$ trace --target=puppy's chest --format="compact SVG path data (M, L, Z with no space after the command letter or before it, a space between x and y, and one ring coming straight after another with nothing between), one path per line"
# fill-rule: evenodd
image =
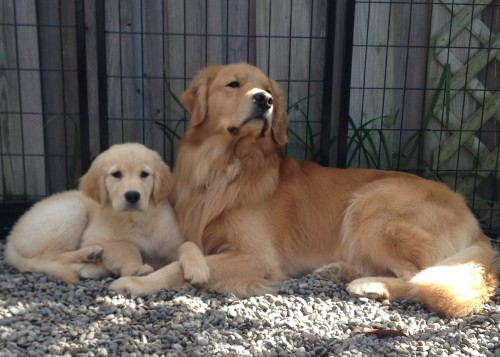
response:
M128 223L124 228L127 235L128 240L132 242L139 248L141 252L146 254L151 255L158 251L158 243L155 238L151 227L146 227L132 223Z

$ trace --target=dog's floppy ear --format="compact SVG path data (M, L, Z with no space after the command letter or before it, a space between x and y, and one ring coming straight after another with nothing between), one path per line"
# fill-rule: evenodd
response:
M81 191L87 196L95 200L104 206L108 201L108 197L105 186L105 179L103 170L100 164L99 156L94 161L88 171L80 178L79 189Z
M287 143L288 139L287 133L288 123L288 116L286 108L286 104L284 98L283 93L278 83L271 79L271 87L273 99L273 112L272 131L273 139L278 145L283 146Z
M169 168L165 163L160 156L158 156L155 163L154 182L152 197L154 204L157 205L167 199L171 191L172 187L172 175Z
M207 111L208 88L221 67L220 65L212 65L203 70L196 75L187 89L181 96L181 101L184 107L191 117L190 124L192 127L201 124L206 117Z

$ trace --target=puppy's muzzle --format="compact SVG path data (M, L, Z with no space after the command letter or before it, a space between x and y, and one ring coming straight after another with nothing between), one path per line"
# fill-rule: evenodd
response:
M127 191L124 196L128 204L134 205L139 201L141 196L139 192L135 191Z

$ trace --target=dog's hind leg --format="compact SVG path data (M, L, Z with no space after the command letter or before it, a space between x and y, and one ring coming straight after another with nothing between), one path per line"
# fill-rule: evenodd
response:
M74 251L70 251L62 253L57 259L59 261L66 264L89 263L94 263L102 261L103 251L103 247L96 245L92 245L90 246L86 246Z
M80 271L85 264L92 263L97 263L102 259L103 249L99 246L88 246L74 251L56 252L51 252L50 254L46 254L38 258L32 258L32 269L27 269L30 271L37 271L45 273L54 277L60 279L69 284L74 284L78 283L80 275Z
M354 296L361 296L373 299L384 299L397 300L412 298L411 287L407 278L379 277L366 277L353 280L347 287L347 291Z
M82 264L76 264L71 267L76 271L78 271L78 275L82 278L87 279L96 279L106 277L112 274L106 269L102 263L84 263Z
M13 248L11 243L9 242L6 251L6 259L9 264L14 267L22 273L27 272L42 273L63 281L68 284L77 284L79 280L78 272L71 267L71 265L75 256L74 250L70 252L54 250L39 256L28 257L20 254L17 250ZM76 254L77 258L80 255Z
M338 261L325 265L315 270L312 274L319 278L328 280L336 282L341 281L351 281L361 276L359 271L358 271L352 266L343 261Z
M484 303L494 294L497 286L497 279L495 270L492 263L495 257L495 253L486 237L482 236L474 243L456 254L421 271L411 277L398 278L384 277L367 277L354 280L347 287L348 292L353 295L374 298L387 298L392 300L405 299L411 299L425 304L435 310L451 316L464 316L479 310Z
M487 237L482 234L474 243L456 254L416 274L410 281L416 295L415 299L426 304L435 310L440 311L452 316L464 316L481 309L482 305L494 294L498 285L494 262L497 253L493 249Z
M147 275L155 270L148 264L144 264L142 258L141 254L137 247L133 243L125 241L108 241L104 242L100 242L104 251L102 257L102 262L107 270L118 276L138 276Z

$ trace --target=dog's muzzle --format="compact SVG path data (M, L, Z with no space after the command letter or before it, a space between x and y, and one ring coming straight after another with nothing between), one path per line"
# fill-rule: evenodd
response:
M265 92L259 92L254 94L252 98L252 102L264 112L268 110L272 107L273 103L273 99L271 95L269 93Z
M252 101L253 105L248 117L242 124L244 125L250 121L259 120L263 122L263 128L261 134L262 138L268 130L270 125L272 108L273 106L273 97L269 93L262 91L252 94Z
M126 199L127 209L136 209L139 201L141 197L140 193L136 191L127 191L124 195L125 201Z

